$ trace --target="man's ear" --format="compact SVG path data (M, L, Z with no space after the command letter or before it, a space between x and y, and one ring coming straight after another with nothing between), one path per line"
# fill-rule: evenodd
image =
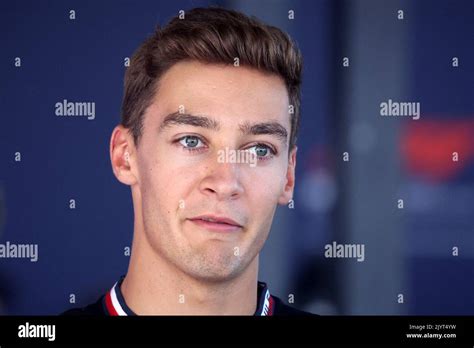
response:
M293 197L295 182L295 177L296 157L297 149L296 144L290 152L288 165L284 190L279 198L278 203L282 205L287 205Z
M122 183L130 186L137 183L136 158L135 146L133 138L127 129L121 125L117 125L113 130L110 141L110 156L113 172L117 179Z

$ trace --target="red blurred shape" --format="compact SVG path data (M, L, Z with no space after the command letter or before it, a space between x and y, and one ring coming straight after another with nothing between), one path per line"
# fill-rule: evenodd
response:
M468 163L474 159L474 120L458 120L421 120L410 122L407 126L403 128L401 135L400 148L403 161L409 173L413 175L420 176L424 179L437 182L449 180L453 179L457 174L463 170ZM458 152L458 162L453 161L453 152Z

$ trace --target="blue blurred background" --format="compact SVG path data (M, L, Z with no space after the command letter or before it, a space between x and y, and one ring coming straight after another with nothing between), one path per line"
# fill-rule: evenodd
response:
M305 61L302 100L302 126L298 143L297 186L294 209L279 208L269 240L262 253L260 278L268 283L272 292L283 299L294 298L294 306L321 314L474 314L474 14L474 2L441 0L268 1L55 1L1 1L0 6L0 113L0 243L39 244L39 260L0 258L0 314L57 314L68 308L92 303L126 272L128 259L123 250L131 244L133 225L132 203L129 188L115 181L109 162L108 147L110 132L119 121L125 58L130 56L157 23L164 25L182 9L213 5L240 10L288 32L299 45ZM54 104L63 100L96 102L96 119L56 117ZM389 100L421 103L421 119L380 117L380 103ZM365 244L365 260L325 258L324 246L331 242ZM343 161L343 152L349 153L350 161ZM459 154L458 162L452 160L453 151ZM21 67L15 66L15 58L21 58ZM71 198L77 203L75 209L70 209ZM70 10L74 10L76 18L70 20ZM287 18L292 9L295 19Z

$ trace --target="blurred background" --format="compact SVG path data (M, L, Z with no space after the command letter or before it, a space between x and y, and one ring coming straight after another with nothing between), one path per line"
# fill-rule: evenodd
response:
M271 292L299 308L322 314L474 314L474 14L473 0L442 0L262 1L91 1L42 1L0 2L0 119L0 243L38 244L38 262L27 259L0 258L0 314L54 314L93 302L126 272L129 259L124 250L130 246L133 229L132 202L129 189L114 178L109 162L108 147L110 132L119 121L125 61L158 23L164 25L181 10L213 5L239 10L287 31L299 45L304 57L301 130L298 142L297 185L293 208L279 207L269 239L262 252L260 279L268 282ZM63 100L96 102L96 119L56 117L54 104ZM380 103L389 101L420 102L421 118L380 116ZM365 259L361 263L352 258L325 258L325 245L335 242L365 245Z

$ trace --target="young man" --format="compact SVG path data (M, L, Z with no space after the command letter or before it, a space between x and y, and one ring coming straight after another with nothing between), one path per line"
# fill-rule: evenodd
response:
M131 187L134 209L134 237L128 272L96 303L82 309L69 310L66 314L143 315L255 315L306 314L284 304L280 299L271 295L265 284L258 281L259 254L269 233L277 204L286 205L292 197L295 183L296 141L299 119L299 100L302 63L300 53L288 36L281 31L235 11L214 8L190 10L182 19L176 18L145 41L136 52L126 73L121 125L114 129L110 143L110 153L113 171L119 181Z

